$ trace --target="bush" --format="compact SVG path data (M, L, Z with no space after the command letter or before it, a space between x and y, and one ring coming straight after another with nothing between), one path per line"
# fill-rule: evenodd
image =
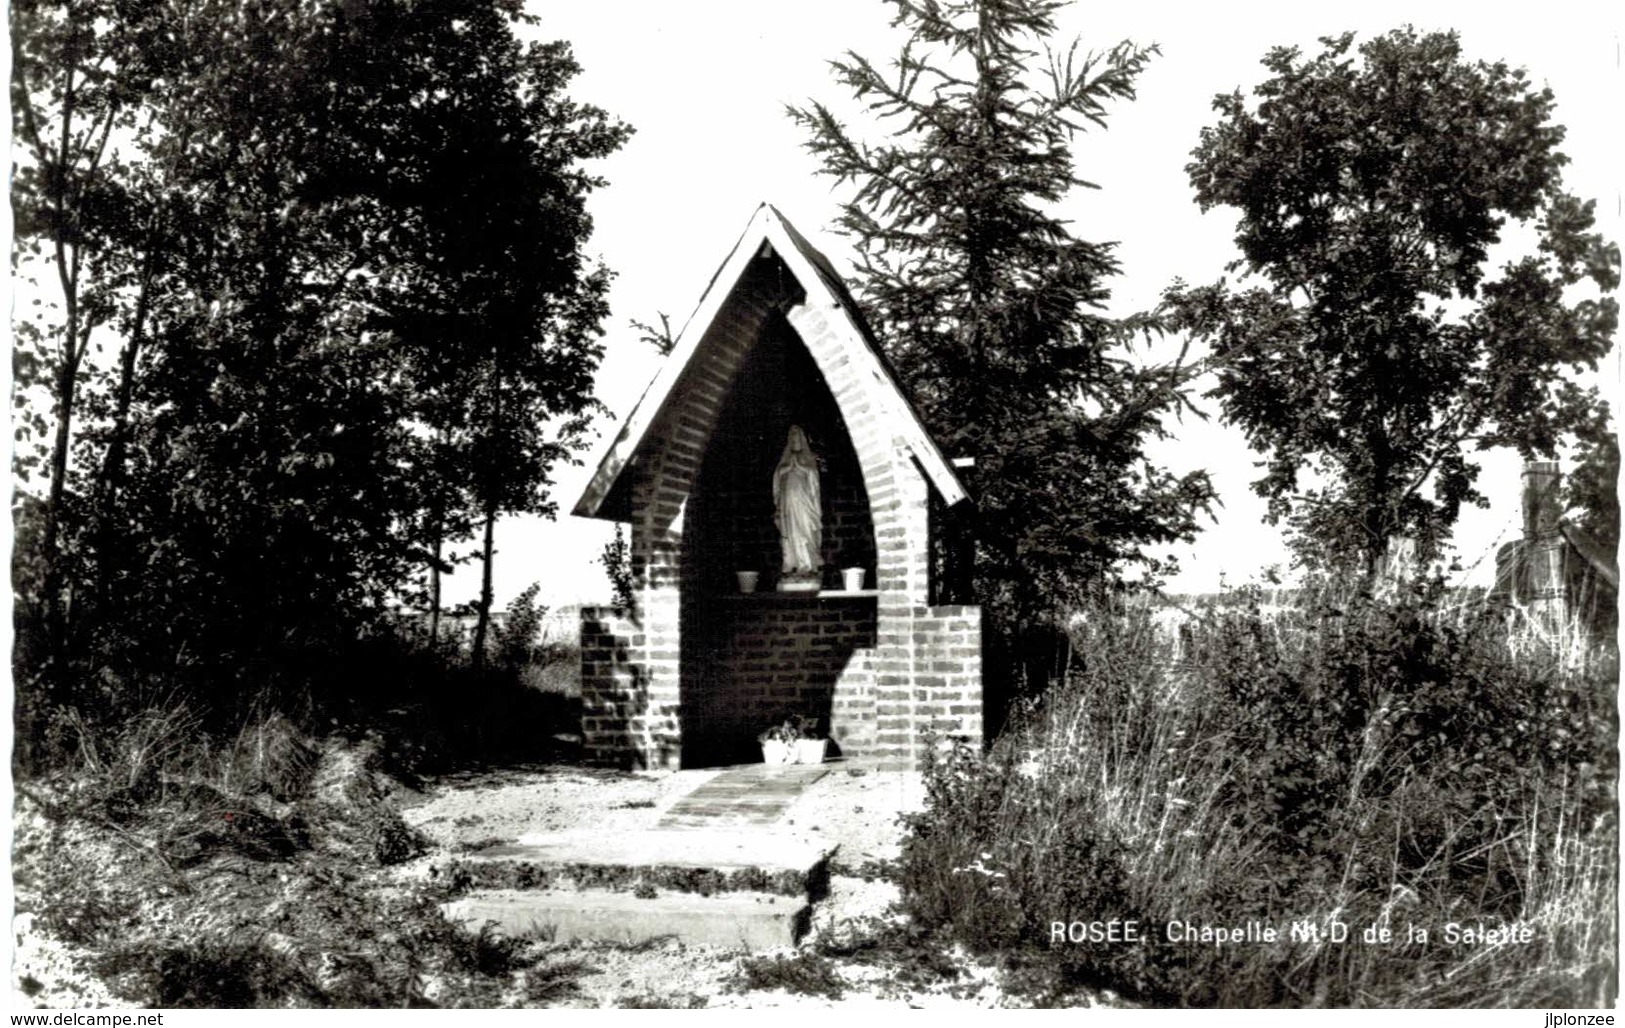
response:
M739 991L762 991L781 990L794 994L820 996L833 1000L841 999L847 986L829 958L814 952L800 952L794 955L782 954L741 958L735 986Z
M630 548L621 524L617 523L611 540L607 542L601 551L598 561L604 568L612 588L613 604L618 610L629 611L634 604L635 583L630 556Z
M533 583L514 599L507 610L507 616L493 624L491 648L492 663L516 674L533 660L541 631L542 623L548 612L548 608L537 603L540 587L539 583Z
M1579 1005L1611 1001L1615 969L1614 668L1605 662L1582 668L1508 633L1506 622L1479 609L1460 609L1437 583L1423 583L1386 598L1319 587L1272 614L1252 595L1188 621L1176 636L1156 629L1147 611L1095 610L1075 623L1074 664L1065 682L1022 711L986 757L965 749L948 752L927 769L928 808L911 819L901 864L905 906L916 919L975 950L1025 951L1049 969L1048 989L1101 983L1156 1003L1190 1005ZM1278 941L1215 947L1168 942L1166 922L1241 926L1252 919L1281 931ZM1051 943L1052 923L1136 918L1149 938L1139 945ZM1465 949L1442 944L1437 932L1450 922L1531 928L1529 945ZM1399 943L1339 945L1290 935L1292 922L1331 923L1389 926ZM1430 945L1405 945L1407 922L1433 933Z
M286 1005L290 998L297 998L299 1005L320 1005L321 991L296 963L283 954L253 943L205 940L188 943L131 946L116 950L98 960L97 972L118 983L126 996L168 1008L249 1008Z
M493 659L481 668L467 654L412 635L408 626L383 620L344 641L286 642L285 660L258 663L228 672L194 665L177 653L174 667L160 671L91 660L70 668L67 689L17 665L15 770L20 777L39 777L70 768L87 770L100 781L125 776L125 787L138 802L157 788L150 773L170 759L176 746L206 745L218 772L227 775L229 788L286 799L309 773L314 751L297 749L298 741L317 735L359 740L373 735L386 741L384 756L388 769L399 774L567 756L553 736L579 728L579 677L571 646L535 644L545 608L536 605L534 586L517 600L507 621L492 634ZM534 686L542 665L555 681L543 690Z
M364 869L420 854L425 842L387 799L376 747L329 738L317 744L282 715L270 714L226 738L200 730L183 707L133 717L123 729L109 728L76 739L85 759L79 767L17 785L28 804L20 810L14 859L18 910L43 932L82 947L115 994L135 1003L171 1007L217 1007L494 1005L510 987L542 988L542 978L521 975L532 963L520 944L486 930L472 934L445 920L433 886L391 883ZM554 968L547 989L564 989L567 969Z

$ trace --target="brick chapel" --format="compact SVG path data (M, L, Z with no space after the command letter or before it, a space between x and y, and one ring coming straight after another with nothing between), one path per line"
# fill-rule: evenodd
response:
M970 501L954 468L929 437L833 266L772 206L763 204L720 268L651 384L608 447L573 513L629 524L634 594L631 609L587 608L582 611L583 743L597 763L646 768L717 766L761 760L756 735L788 714L811 718L832 741L834 754L881 768L916 769L935 741L948 735L982 740L981 608L933 603L931 548L936 514ZM775 500L776 471L791 450L811 450L820 525L807 545L812 569L792 571Z

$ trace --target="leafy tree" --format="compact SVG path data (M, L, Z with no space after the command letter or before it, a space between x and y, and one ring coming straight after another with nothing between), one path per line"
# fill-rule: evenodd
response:
M298 678L318 651L335 652L398 577L410 543L396 529L414 502L412 481L398 458L409 442L410 398L401 388L402 359L378 341L375 309L389 305L392 284L383 273L421 266L392 236L409 211L381 187L410 168L399 146L369 149L357 135L390 118L368 78L378 63L338 7L268 0L253 4L195 3L171 23L178 59L153 98L152 129L141 141L146 174L173 197L170 232L158 240L163 268L151 300L150 341L134 382L126 485L118 500L117 514L135 530L95 558L115 572L96 631L107 642L115 625L138 635L147 626L137 611L159 614L200 677L226 668L263 667L262 677ZM119 657L148 663L131 638Z
M11 94L14 148L13 205L15 220L13 271L34 287L33 312L13 320L16 401L20 414L13 470L22 478L42 470L48 487L44 505L25 509L40 520L39 543L18 558L37 561L40 577L29 614L45 624L52 639L45 660L60 669L65 642L63 524L75 419L79 416L93 334L119 315L117 267L110 267L111 236L130 205L125 182L131 169L118 153L117 138L133 130L152 76L146 60L154 24L146 7L95 0L21 0L10 7L12 51ZM29 394L42 387L51 399L50 418L37 409ZM54 302L47 308L43 298L55 292Z
M1617 434L1606 432L1582 438L1579 445L1575 467L1565 484L1566 506L1576 509L1578 526L1609 552L1617 552L1620 535L1620 511L1618 488L1620 453Z
M1253 487L1269 500L1272 519L1291 518L1303 550L1331 556L1356 554L1371 568L1395 535L1413 535L1427 553L1446 537L1463 503L1482 503L1468 449L1513 446L1527 458L1552 455L1570 433L1602 434L1607 408L1564 376L1566 370L1597 365L1617 325L1617 303L1605 295L1576 300L1570 288L1588 280L1604 294L1619 285L1619 250L1594 232L1593 206L1562 191L1562 128L1552 123L1553 95L1531 87L1523 71L1464 58L1454 33L1420 34L1407 27L1354 46L1352 34L1321 40L1322 52L1307 58L1295 48L1275 48L1262 62L1273 76L1254 89L1251 102L1239 92L1214 99L1221 121L1204 130L1188 171L1203 210L1226 205L1239 210L1237 267L1260 283L1247 289L1218 285L1170 291L1169 302L1193 331L1213 343L1223 413L1267 459L1266 474ZM1535 234L1537 246L1490 275L1487 265L1509 219ZM1321 484L1302 483L1304 472L1316 472Z
M995 645L1040 657L1024 670L1041 681L1053 652L1039 643L1065 608L1135 564L1154 574L1171 566L1151 554L1150 546L1190 538L1213 496L1205 472L1176 477L1148 463L1143 447L1181 407L1190 367L1130 360L1126 345L1145 324L1116 322L1099 313L1109 298L1108 280L1119 271L1112 244L1081 240L1053 211L1074 189L1090 186L1075 171L1072 145L1079 132L1104 126L1110 101L1133 99L1135 81L1156 50L1123 43L1100 55L1048 48L1060 3L1043 0L993 0L940 3L892 0L908 37L891 76L857 53L832 63L838 80L893 130L877 144L857 139L822 103L790 110L828 174L855 187L839 221L861 254L857 294L928 427L951 456L974 458L975 542L968 552L973 593L988 607Z
M609 273L589 265L582 247L592 228L584 200L603 180L584 172L582 163L615 152L631 132L599 109L571 102L563 91L580 69L565 43L520 46L499 6L449 2L442 6L460 24L454 46L439 45L429 82L420 84L405 133L419 143L421 225L435 258L409 306L394 318L397 332L421 343L421 368L433 388L424 421L435 430L435 543L465 515L479 532L482 581L474 648L476 662L483 659L491 609L494 525L499 513L553 514L554 506L546 497L550 468L580 446L594 402L590 379L601 355L600 325L606 314ZM412 11L408 31L420 31L422 12Z
M101 425L81 436L78 468L103 481L65 508L86 578L105 577L105 588L74 592L79 656L116 674L152 674L211 687L305 685L327 673L393 594L452 542L506 511L545 509L549 468L576 446L590 394L607 273L584 259L585 195L600 183L580 163L614 150L630 130L564 93L577 68L565 43L520 44L509 4L494 1L178 0L144 6L161 28L141 41L146 81L127 194L146 201L116 235L110 322L129 332L117 371L99 383ZM49 41L25 35L16 45L29 54ZM73 500L73 468L62 487Z

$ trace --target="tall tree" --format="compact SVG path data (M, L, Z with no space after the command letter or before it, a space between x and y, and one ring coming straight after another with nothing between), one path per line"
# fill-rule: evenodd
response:
M56 294L50 309L35 295L38 313L14 320L16 383L20 403L27 393L43 386L51 401L50 418L26 409L20 425L15 472L43 471L48 494L36 514L42 521L36 555L41 564L38 595L27 597L49 634L48 661L59 669L64 659L65 633L63 532L71 452L93 334L116 316L118 281L109 265L109 233L130 205L124 187L129 168L118 152L117 137L133 130L151 75L145 57L152 27L149 9L139 4L120 5L104 0L22 0L10 6L12 58L11 92L14 148L13 208L15 213L14 272L33 283L36 294ZM50 278L53 289L37 279Z
M1135 81L1156 50L1124 43L1100 55L1049 48L1060 3L1047 0L892 1L907 39L890 75L854 52L833 64L838 79L892 131L872 145L851 134L825 104L790 109L828 175L855 187L839 221L859 250L858 296L929 428L951 456L974 458L975 540L970 578L1007 653L1042 654L1024 670L1042 680L1050 652L1037 641L1088 588L1109 582L1131 564L1165 571L1151 546L1193 537L1196 515L1213 498L1205 472L1176 477L1148 462L1143 447L1181 406L1189 369L1181 362L1156 366L1126 359L1135 327L1105 317L1109 279L1119 272L1113 244L1080 240L1054 210L1073 190L1090 186L1076 173L1071 145L1083 130L1105 126L1108 103L1133 99Z
M459 14L458 46L439 50L433 80L421 89L419 124L407 128L420 147L422 230L434 243L429 289L418 289L396 320L396 332L421 343L419 369L438 391L422 414L435 431L438 493L433 499L443 529L463 515L478 529L482 579L474 641L475 660L483 660L491 609L495 522L502 513L552 514L555 506L547 497L550 469L580 445L592 410L591 377L601 354L599 325L607 314L608 271L590 265L583 248L592 228L585 197L604 182L584 170L584 163L613 153L631 132L599 109L573 102L565 91L580 69L566 43L519 45L502 10L486 3L471 14L466 3L443 5Z
M391 593L437 557L436 547L508 511L546 509L550 467L575 447L590 394L607 273L586 259L584 197L599 184L582 163L615 150L630 130L565 93L577 69L565 43L522 44L514 30L524 19L502 0L170 0L149 5L160 28L143 42L162 68L141 101L145 128L132 138L133 181L161 217L138 219L118 238L122 275L109 299L127 344L97 408L105 424L81 439L79 466L104 470L97 532L80 518L81 549L108 581L84 638L100 665L135 671L184 671L193 681L296 685L351 640Z
M1463 503L1482 503L1469 450L1510 445L1529 458L1552 455L1570 433L1601 434L1607 410L1594 392L1577 388L1565 372L1597 365L1616 327L1619 249L1594 232L1593 208L1562 190L1562 127L1552 123L1553 94L1530 86L1523 71L1464 58L1455 33L1420 34L1407 27L1354 46L1353 34L1321 40L1322 52L1307 58L1295 48L1275 48L1262 62L1272 75L1246 98L1238 91L1214 99L1221 121L1204 130L1188 171L1202 209L1228 205L1239 211L1237 267L1258 286L1173 289L1168 298L1190 329L1213 342L1223 413L1267 459L1267 474L1253 487L1269 500L1272 519L1291 518L1303 550L1331 559L1352 555L1370 569L1396 534L1412 535L1430 552L1447 536ZM1491 275L1487 265L1509 219L1534 233L1535 247ZM1572 288L1589 279L1592 295L1577 299ZM1317 473L1321 484L1304 484L1305 471Z

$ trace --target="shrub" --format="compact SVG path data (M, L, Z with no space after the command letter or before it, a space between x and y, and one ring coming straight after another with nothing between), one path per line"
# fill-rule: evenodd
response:
M909 820L901 871L905 906L915 919L973 949L1033 954L1049 972L1047 989L1101 983L1156 1003L1192 1005L1578 1005L1612 997L1617 919L1613 913L1615 738L1613 666L1581 666L1508 634L1505 621L1478 608L1460 608L1438 583L1423 582L1386 598L1321 586L1270 613L1253 593L1187 622L1176 636L1158 630L1146 611L1094 610L1074 624L1074 662L1064 683L1021 711L985 757L967 749L950 750L927 768L928 808ZM1429 946L1337 946L1289 935L1294 920L1386 925L1404 941L1406 921L1435 933ZM1166 921L1232 926L1255 920L1283 931L1277 943L1221 947L1174 944L1162 936ZM1050 943L1050 923L1138 918L1149 939L1140 945ZM1448 922L1531 927L1531 945L1469 950L1442 945L1436 933Z
M89 676L73 691L83 704L61 704L37 715L50 738L30 753L17 791L27 798L16 847L18 909L44 932L86 948L116 994L137 1003L171 1006L304 1006L494 1005L513 988L532 998L567 991L570 968L526 972L519 947L489 933L471 936L445 921L428 886L394 885L363 868L400 862L421 853L426 841L396 810L383 772L525 756L550 718L573 717L558 697L540 697L504 668L478 669L384 633L355 641L287 674L286 689L237 693L221 686L201 697L160 678L108 671Z
M794 955L781 954L741 958L739 965L739 974L735 984L740 991L761 990L781 990L797 994L822 996L837 1001L844 995L846 984L829 958L814 952L800 952Z
M507 611L507 616L494 624L491 644L493 664L516 673L531 662L539 640L543 620L548 612L548 608L537 603L540 587L539 583L532 583L512 601Z
M629 545L621 525L617 523L613 538L603 546L598 562L604 567L612 588L613 604L619 610L628 611L632 608L635 594L635 579L632 569Z
M290 997L298 997L301 1006L320 1002L321 991L295 962L285 955L254 943L204 940L189 943L143 944L116 949L98 960L98 972L119 983L124 995L166 1008L249 1008L286 1005Z

